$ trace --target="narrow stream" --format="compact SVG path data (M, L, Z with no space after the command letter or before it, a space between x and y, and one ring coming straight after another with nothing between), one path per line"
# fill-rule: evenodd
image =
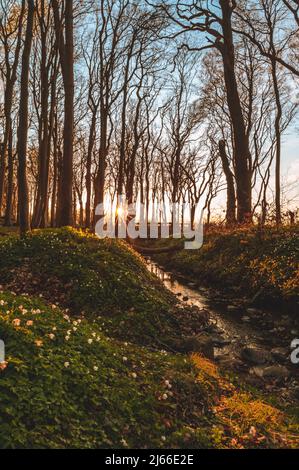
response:
M288 397L298 385L299 375L299 366L292 365L289 357L291 351L290 346L293 339L299 336L299 324L298 319L277 312L275 313L252 309L248 312L248 307L238 299L229 299L213 289L206 289L179 276L168 272L151 259L146 258L147 266L149 271L160 279L166 287L182 301L209 312L211 323L215 325L215 333L221 335L227 344L215 348L215 359L226 363L229 369L234 369L233 362L240 361L240 351L246 347L251 347L261 349L269 354L275 350L282 351L282 357L273 359L270 364L277 366L285 366L290 372L287 388L282 388ZM252 366L243 363L240 370L246 375L250 375Z
M187 280L183 285L183 279L180 283L171 273L167 272L160 266L150 259L147 259L147 266L150 272L158 277L169 290L181 299L186 299L187 304L196 306L201 309L204 309L209 311L211 321L223 332L223 337L231 342L230 345L215 351L216 355L231 352L236 352L241 344L245 346L253 345L258 347L263 345L264 337L255 329L242 321L242 315L236 310L235 314L227 316L227 301L211 297L211 293L206 289L196 289L186 284ZM247 313L244 310L244 315Z

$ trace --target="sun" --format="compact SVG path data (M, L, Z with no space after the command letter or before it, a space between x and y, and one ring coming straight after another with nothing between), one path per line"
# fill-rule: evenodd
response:
M121 218L124 216L125 212L123 207L122 206L118 206L116 210L116 215Z

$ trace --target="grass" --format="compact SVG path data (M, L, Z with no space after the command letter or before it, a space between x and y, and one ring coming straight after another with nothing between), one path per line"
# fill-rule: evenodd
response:
M124 244L116 242L100 242L94 237L69 229L37 232L23 241L14 236L0 239L0 281L3 286L0 292L0 337L6 344L6 363L0 366L0 448L233 448L298 447L298 427L283 410L270 409L278 419L258 422L270 405L225 378L217 367L206 358L166 352L163 347L172 338L185 336L196 320L188 310L176 309L176 300L147 271L141 259ZM261 415L251 413L252 405L258 400ZM234 402L238 403L233 414Z

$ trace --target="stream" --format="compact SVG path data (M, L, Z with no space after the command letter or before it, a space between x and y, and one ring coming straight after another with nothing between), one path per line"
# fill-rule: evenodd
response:
M279 312L268 311L261 309L249 308L243 299L232 299L211 288L206 288L179 275L168 272L150 258L146 258L147 269L162 281L165 287L178 297L178 300L208 311L213 334L221 338L221 345L214 345L215 360L227 370L236 371L252 384L260 386L269 390L278 391L287 400L299 400L299 365L292 364L290 357L292 340L299 337L299 319ZM254 352L261 351L262 357L250 357L244 360L242 351L247 348ZM268 376L267 375L271 368L272 373Z

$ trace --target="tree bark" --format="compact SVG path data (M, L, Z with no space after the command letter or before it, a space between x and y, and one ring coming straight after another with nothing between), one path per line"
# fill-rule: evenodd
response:
M242 110L235 70L235 54L232 29L232 16L233 8L227 0L220 0L223 17L222 26L224 42L218 46L222 54L227 97L227 101L229 109L234 133L233 137L234 141L234 160L237 194L238 209L237 214L237 219L239 223L244 223L250 221L252 216L252 200L251 173L250 162L251 158L248 139L245 122Z
M13 144L13 140L12 123L10 123L10 128L11 130L9 138L8 149L8 173L7 192L6 203L5 214L4 225L8 227L12 226L12 211L13 201L14 179L14 161Z
M22 237L30 230L29 215L29 202L27 178L27 152L28 130L28 123L29 77L29 70L30 58L33 34L33 29L35 10L34 0L27 0L28 8L26 33L23 52L22 62L21 83L19 116L18 139L18 161L19 165L18 170L18 198L20 234Z
M226 151L226 143L223 139L219 143L219 152L222 163L223 170L226 178L227 184L227 206L226 217L227 225L234 225L236 222L236 198L234 182L234 177L232 172L230 168L229 160Z
M92 181L91 169L92 165L92 158L94 146L95 139L96 119L96 112L93 112L91 122L91 126L89 136L88 150L87 154L86 173L86 204L85 213L86 211L85 220L85 227L90 229L91 225L91 203Z
M3 193L5 176L6 164L10 157L9 152L10 141L12 132L12 121L11 114L12 110L14 89L17 78L17 72L22 42L23 21L25 10L25 0L22 0L22 5L19 20L18 31L18 35L14 58L12 66L9 66L9 50L5 49L5 62L7 66L6 75L6 84L4 96L4 116L5 120L4 125L4 136L0 154L0 211L1 213L3 202ZM10 167L11 162L8 162ZM6 212L7 214L7 207Z
M276 223L278 226L282 224L281 201L281 129L282 109L279 86L277 78L277 66L276 61L272 61L272 74L274 90L277 112L276 110L275 124L276 146L276 156L275 179L275 196L276 218Z
M61 30L62 28L59 18L59 8L57 0L52 0L52 5L54 13L55 28L58 46L59 46L61 67L62 71L65 95L64 132L64 145L61 176L61 183L59 187L58 222L58 226L71 226L73 222L73 145L74 121L74 42L73 31L74 27L73 10L73 0L67 0L65 4L65 10L64 14L65 24L65 41Z
M44 24L45 6L44 0L41 0L41 10L39 19L41 38L41 104L40 127L40 131L39 164L38 185L36 202L32 222L33 227L45 228L47 216L46 215L47 211L49 163L50 156L49 135L49 115L48 111L49 89L49 68L47 62L47 25Z

